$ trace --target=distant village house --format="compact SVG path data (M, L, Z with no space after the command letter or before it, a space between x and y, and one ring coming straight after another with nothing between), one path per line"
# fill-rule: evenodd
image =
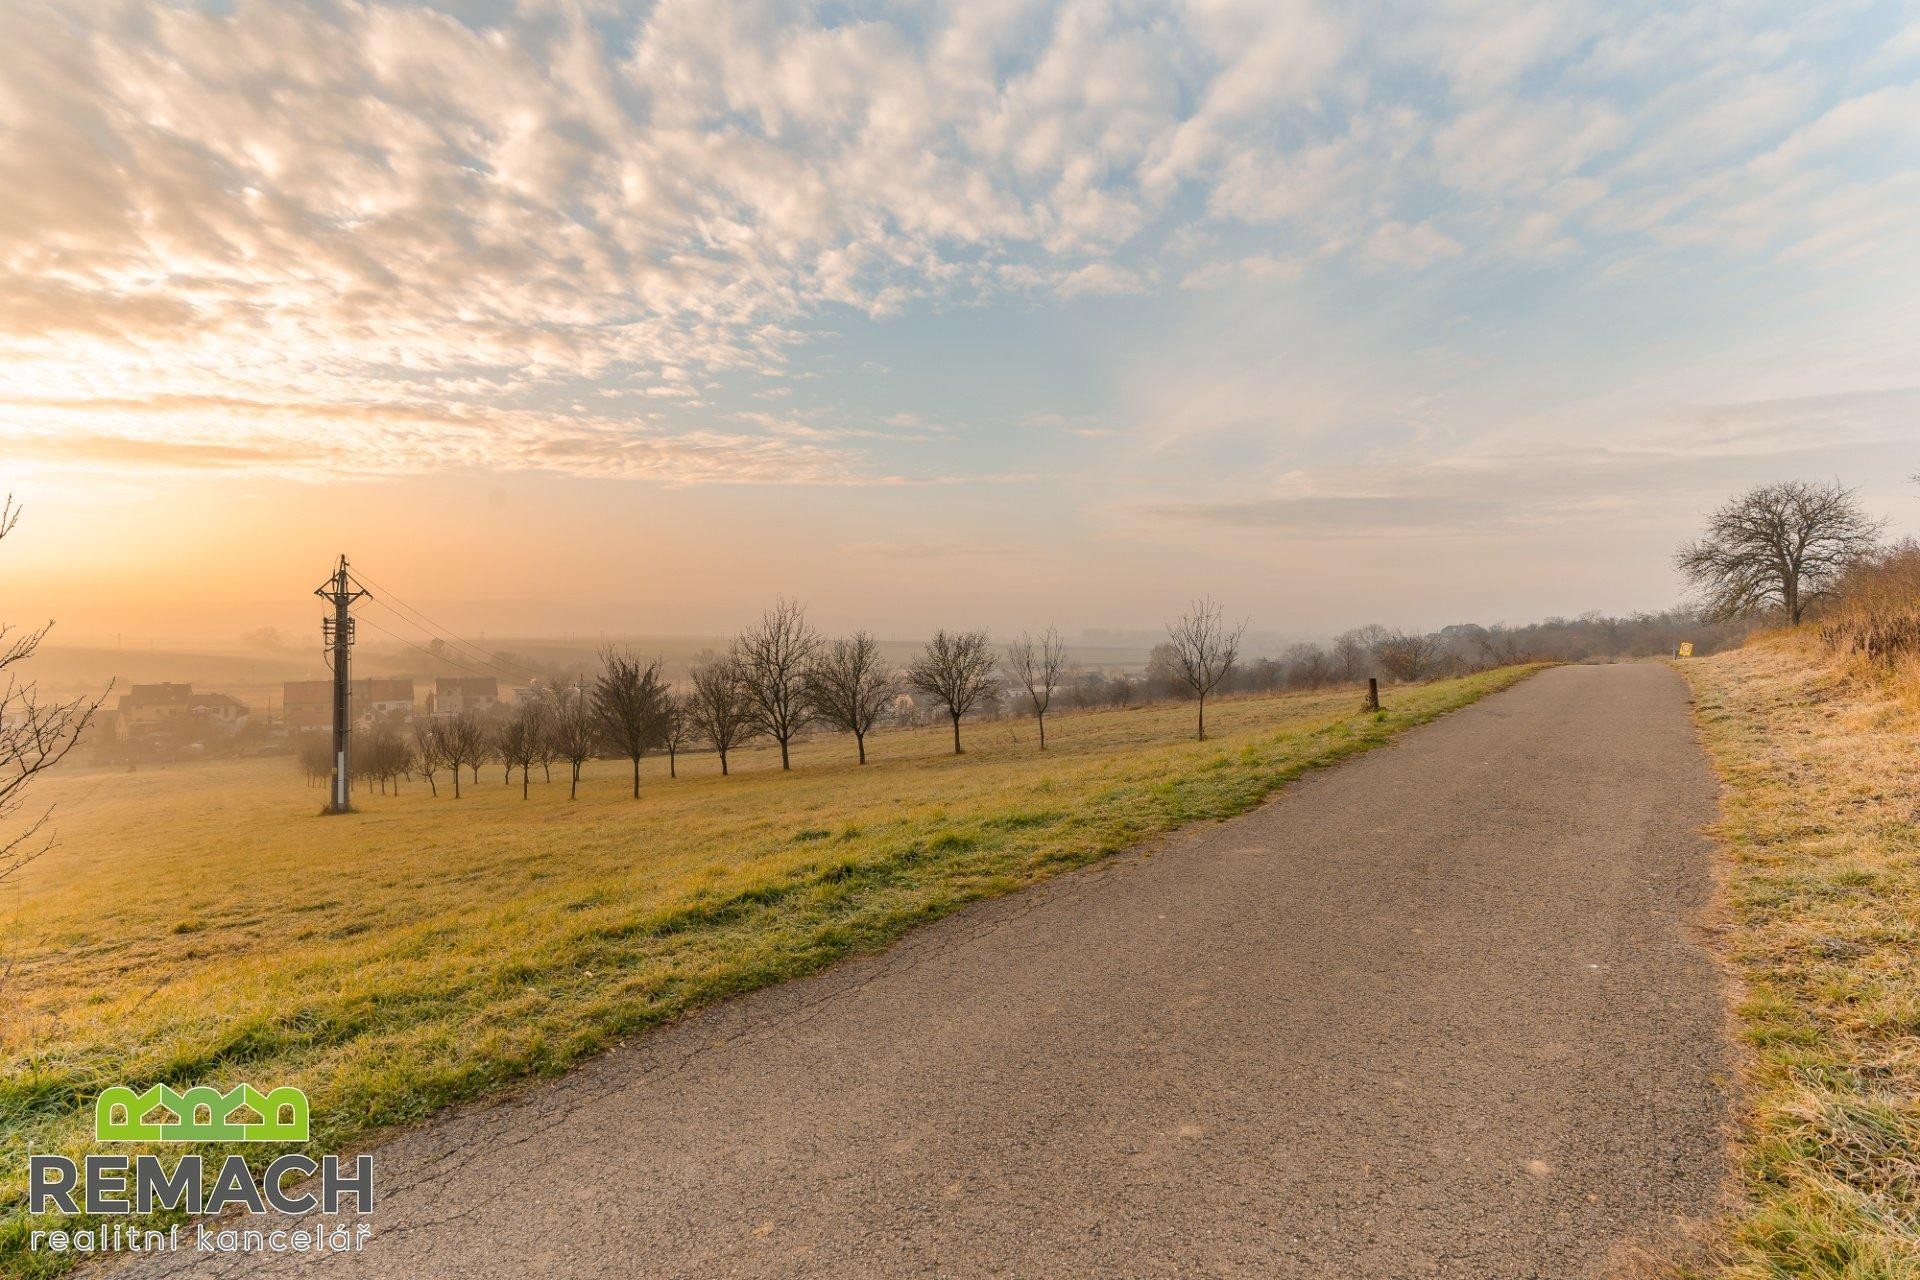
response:
M250 712L248 704L230 695L219 693L195 693L190 683L135 684L119 700L115 718L118 732L124 739L135 740L162 733L204 731L226 734L238 733L247 723Z
M409 678L365 678L350 681L350 705L355 725L364 728L379 723L403 725L411 722L414 710L414 682ZM315 732L330 732L332 728L333 681L323 680L285 681L283 688L285 718L288 732L293 735Z
M491 712L502 703L497 679L493 677L440 677L435 680L434 692L429 696L429 711L436 716L458 715L469 711L484 714Z

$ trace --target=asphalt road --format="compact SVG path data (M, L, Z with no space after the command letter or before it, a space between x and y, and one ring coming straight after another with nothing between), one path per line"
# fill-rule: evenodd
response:
M1155 1277L1159 1276L1569 1278L1611 1274L1643 1246L1665 1247L1678 1221L1712 1213L1724 1171L1726 1041L1721 981L1696 931L1712 880L1702 825L1714 817L1714 785L1690 726L1684 682L1659 665L1556 668L1344 766L1300 781L1259 811L947 918L879 955L731 1003L635 1042L513 1102L465 1110L393 1140L376 1153L383 1198L365 1254L327 1257L318 1267L366 1277ZM305 1274L317 1264L174 1256L129 1274Z

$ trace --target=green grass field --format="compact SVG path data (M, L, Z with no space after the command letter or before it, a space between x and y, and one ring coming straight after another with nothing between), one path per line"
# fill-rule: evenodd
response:
M338 1150L451 1103L566 1064L701 1004L815 969L979 898L1008 892L1188 822L1239 814L1303 770L1332 762L1522 678L1528 667L1391 691L1385 713L1362 714L1356 690L1229 700L1209 708L1210 742L1193 743L1191 706L1053 716L1044 755L1027 720L969 725L967 756L951 757L947 728L879 733L870 743L871 765L856 767L850 738L807 742L787 775L769 750L742 752L729 779L709 756L683 757L677 781L650 759L640 801L628 796L625 762L596 764L572 804L561 773L526 800L492 768L458 802L413 783L397 796L361 795L358 815L321 818L322 791L305 786L290 759L214 763L133 773L73 770L46 779L40 798L59 801L60 845L0 894L8 951L0 1084L0 1270L20 1276L54 1271L55 1258L25 1252L24 1175L27 1146L79 1155L91 1144L91 1099L111 1083L299 1085L313 1099L313 1152Z

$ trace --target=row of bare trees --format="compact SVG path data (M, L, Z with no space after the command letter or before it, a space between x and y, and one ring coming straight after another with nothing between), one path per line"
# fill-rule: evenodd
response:
M416 773L437 790L437 775L463 767L474 777L488 760L521 777L523 794L535 764L550 778L554 763L569 765L571 795L577 795L581 767L591 758L624 758L631 762L635 795L642 757L664 751L674 777L680 750L711 749L728 775L733 751L754 739L778 744L783 768L791 768L793 741L816 724L851 734L859 763L867 763L870 733L894 716L901 695L912 691L950 720L955 754L963 753L962 721L1008 694L1022 700L1035 718L1041 750L1047 747L1047 716L1056 704L1088 709L1172 697L1196 702L1196 737L1205 737L1207 703L1219 694L1333 687L1375 676L1406 683L1528 661L1632 657L1671 652L1676 639L1693 639L1702 651L1737 640L1743 630L1684 609L1620 618L1591 614L1515 627L1462 624L1423 634L1371 624L1344 632L1328 645L1298 643L1279 656L1242 661L1243 625L1229 625L1216 601L1198 600L1173 623L1141 676L1074 670L1058 631L1022 635L997 653L985 630L939 630L906 667L891 664L870 632L824 638L808 624L803 606L783 598L722 650L699 655L681 692L668 688L659 663L622 650L602 653L602 669L594 679L535 687L505 720L459 717L417 724L411 744L389 729L376 729L355 751L357 777L382 789ZM330 766L324 746L315 751L308 771L323 780Z
M959 725L999 683L998 663L987 631L939 629L904 671L888 662L870 631L828 640L811 627L800 604L783 598L735 638L725 656L708 655L693 671L694 723L726 767L726 752L748 737L763 735L778 744L783 770L791 768L791 744L797 733L818 722L853 735L859 764L867 763L867 736L909 689L927 696L951 718L955 754L964 752ZM1012 647L1012 663L1042 719L1064 661L1065 648L1052 628L1038 641L1026 635Z
M359 735L353 754L356 781L385 791L405 778L421 777L436 796L443 773L460 798L463 773L476 782L483 765L498 764L508 785L517 771L523 797L530 793L531 771L538 766L550 782L555 764L568 767L570 798L577 798L581 769L590 758L628 759L633 796L640 794L640 761L657 750L667 753L670 776L677 776L677 754L693 744L712 749L726 776L731 752L756 737L778 744L782 769L791 769L791 744L816 723L851 734L859 764L868 763L868 735L893 713L903 693L920 693L951 720L954 754L963 754L962 721L1008 684L1024 694L1038 725L1040 749L1046 749L1045 718L1067 675L1067 648L1055 629L1023 635L998 655L987 631L939 629L907 666L895 667L870 631L826 639L810 626L801 604L782 598L719 653L705 652L693 665L684 691L674 691L662 677L662 663L622 648L602 651L601 669L590 681L532 686L508 713L487 717L474 712L420 719L406 737L391 725L377 725ZM1196 736L1205 737L1205 703L1235 669L1243 626L1226 626L1217 603L1199 601L1169 629L1169 644L1186 687L1200 703ZM331 765L328 744L317 739L300 752L310 781L325 780Z

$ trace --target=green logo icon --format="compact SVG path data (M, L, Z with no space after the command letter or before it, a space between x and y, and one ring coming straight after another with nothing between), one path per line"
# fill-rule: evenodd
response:
M309 1136L309 1102L303 1090L282 1086L264 1094L245 1082L225 1094L210 1086L195 1086L179 1092L162 1083L140 1094L125 1086L112 1086L101 1093L96 1104L95 1135L100 1142L306 1142Z

